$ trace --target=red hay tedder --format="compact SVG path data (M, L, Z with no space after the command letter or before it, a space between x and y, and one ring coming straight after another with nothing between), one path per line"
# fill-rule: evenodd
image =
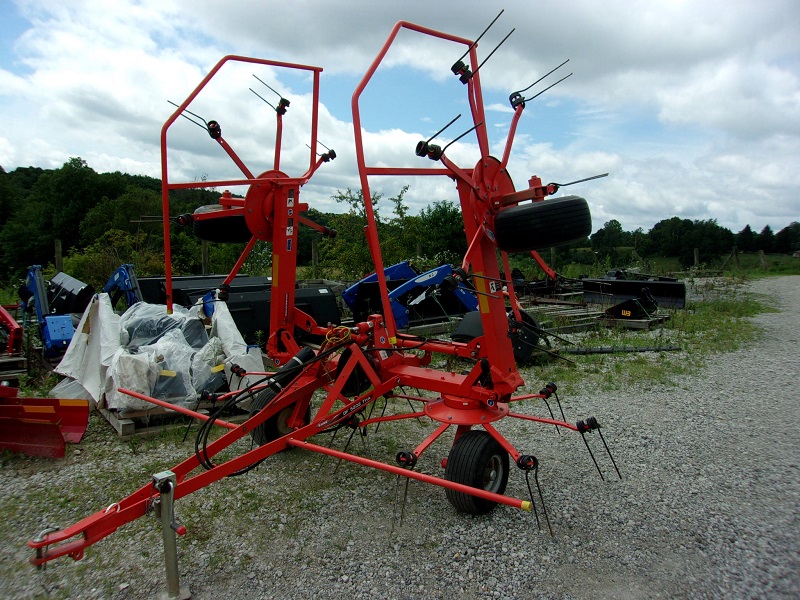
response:
M583 434L600 428L593 417L576 422L514 413L514 403L554 396L557 386L548 383L539 393L515 394L524 384L514 359L513 344L523 321L512 283L500 274L511 273L508 252L527 252L584 238L592 231L587 201L575 195L546 199L560 187L531 176L526 189L516 190L507 169L515 132L527 100L517 91L509 98L514 113L501 159L491 156L478 68L477 42L405 22L398 22L351 97L355 147L367 219L366 236L380 286L383 311L348 327L319 323L295 306L298 228L306 225L328 236L336 233L309 220L299 192L319 168L337 156L333 150L317 156L320 68L239 56L224 57L163 125L161 132L164 230L168 305L171 309L170 230L169 192L181 188L246 188L243 199L224 193L219 206L205 207L182 219L199 233L219 240L246 240L245 250L224 283L231 282L258 239L271 242L273 257L270 328L265 350L278 368L255 385L219 396L218 411L209 416L176 408L202 421L194 454L167 472L156 475L135 493L65 529L44 531L28 545L37 552L31 563L39 565L65 554L80 560L86 548L168 499L167 524L180 535L186 530L173 521L171 503L222 478L245 473L278 452L293 448L324 454L443 487L452 506L465 513L486 514L499 503L530 511L534 500L504 496L511 463L527 474L536 474L538 459L517 449L495 426L504 418L534 421ZM468 343L437 340L399 332L392 316L370 189L371 177L442 177L455 182L469 249L445 285L469 287L477 295L483 334ZM230 63L248 63L304 72L313 81L309 169L298 177L280 171L282 123L289 102L282 98L275 108L277 127L273 168L255 176L224 139L218 122L202 122L212 139L223 148L244 175L240 179L179 183L169 181L167 132L222 67ZM480 158L474 166L457 166L432 139L420 142L414 150L418 158L436 161L435 167L403 168L370 165L365 157L359 101L401 29L451 43L464 53L451 70L466 93ZM436 426L415 448L397 454L395 465L336 450L312 441L315 436L345 427L358 431L380 422L427 418ZM414 471L419 457L447 431L454 437L448 457L442 461L443 477ZM405 413L372 417L364 410L380 398L408 400L412 408ZM251 401L250 417L238 426L219 419L223 411L245 400ZM462 373L431 368L434 353L457 358L469 365ZM220 452L246 436L252 436L253 447L223 462L213 462ZM214 424L230 430L213 442L207 436ZM149 397L127 392L138 398L159 402ZM406 394L407 388L429 393Z

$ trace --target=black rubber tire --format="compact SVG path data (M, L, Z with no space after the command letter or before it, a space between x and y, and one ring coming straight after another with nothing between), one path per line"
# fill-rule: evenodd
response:
M295 404L291 404L259 425L251 431L251 436L254 442L260 446L277 439L292 431L287 425L287 421L295 407ZM256 395L251 405L249 416L252 417L273 400L276 395L276 391L270 388L266 388ZM304 423L307 424L311 421L311 409L310 402L304 417Z
M473 487L501 494L505 491L509 475L509 456L505 449L485 430L470 430L460 437L454 444L449 454L445 471L445 479ZM446 488L446 495L449 502L459 511L475 515L485 514L491 511L497 503L486 499Z
M549 348L550 343L546 336L542 335L542 328L535 318L524 311L521 311L522 324L519 332L513 342L513 349L515 360L518 365L526 363L540 342ZM474 339L483 335L483 330L479 311L473 311L465 314L463 318L451 336L452 341L468 343ZM508 312L509 322L513 316L513 312Z
M562 197L518 205L499 212L495 217L494 232L496 244L499 249L509 253L531 251L570 243L582 240L591 234L592 226L590 210L585 199L577 196Z
M207 241L219 243L247 243L253 235L247 226L244 215L234 216L221 216L225 213L220 205L205 205L195 210L195 214L219 212L221 217L211 219L193 220L193 231L198 238Z
M346 381L341 391L344 396L352 397L362 393L368 389L372 384L366 373L361 365L357 364ZM338 363L336 378L340 377L341 373L352 355L352 351L347 347L342 353ZM371 355L366 354L365 358L375 369L375 361Z
M536 348L542 342L545 346L549 343L546 337L542 336L542 330L536 319L524 311L520 311L520 315L522 320L518 333L512 342L515 361L519 365L527 363ZM509 320L513 318L513 312L508 312Z

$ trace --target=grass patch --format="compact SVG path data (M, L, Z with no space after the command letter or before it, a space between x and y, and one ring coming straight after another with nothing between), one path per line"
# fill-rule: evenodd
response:
M750 293L744 293L731 297L719 297L714 299L691 303L686 310L677 312L669 322L669 329L674 331L692 353L724 352L740 349L744 344L755 339L761 334L761 330L751 319L759 314L776 311L766 297Z
M764 331L751 319L759 314L777 311L766 296L749 292L739 283L726 281L702 290L704 299L690 302L685 309L673 311L664 326L656 330L646 331L617 328L600 328L573 337L572 341L582 347L644 348L677 346L679 351L641 352L627 352L603 354L567 355L573 364L557 359L535 369L535 378L525 377L530 382L542 379L555 381L565 391L595 388L607 391L623 388L634 384L647 388L679 385L683 376L693 374L703 367L705 360L712 354L738 350L758 339Z

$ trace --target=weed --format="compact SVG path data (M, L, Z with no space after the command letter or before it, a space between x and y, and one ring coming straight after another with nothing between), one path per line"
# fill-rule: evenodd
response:
M128 447L133 455L138 455L139 449L142 445L142 438L138 436L134 436L127 440Z
M37 369L32 375L21 375L19 382L19 396L24 397L41 397L46 396L48 391L54 387L59 382L59 376L53 372L45 369Z

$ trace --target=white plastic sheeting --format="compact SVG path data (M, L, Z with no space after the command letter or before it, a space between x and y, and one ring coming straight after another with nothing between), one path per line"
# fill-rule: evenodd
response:
M57 368L56 372L80 383L94 401L99 404L104 394L107 383L107 372L115 354L121 348L120 337L119 316L113 310L108 294L97 294L84 312L75 333L65 354Z
M231 374L231 367L236 364L249 372L262 372L264 367L259 348L248 348L237 328L225 302L216 302L209 336L200 317L200 306L188 310L176 305L172 314L167 314L165 306L139 302L121 316L114 313L108 294L102 293L95 296L83 315L70 345L55 371L67 378L56 387L60 393L91 398L97 406L120 410L145 410L153 408L153 404L119 392L117 388L124 388L175 404L193 406L202 390L215 391L229 381L234 388L240 389L256 381L260 376L239 377Z

